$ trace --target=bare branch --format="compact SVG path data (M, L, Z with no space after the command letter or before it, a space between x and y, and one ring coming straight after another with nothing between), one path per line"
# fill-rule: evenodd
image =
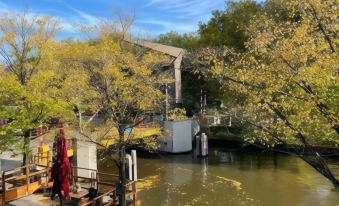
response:
M313 5L311 3L309 4L311 8L312 14L314 18L317 22L318 26L320 30L324 36L325 39L329 45L330 48L333 53L336 53L336 51L331 39L325 30L324 26L320 19L319 18L317 13Z

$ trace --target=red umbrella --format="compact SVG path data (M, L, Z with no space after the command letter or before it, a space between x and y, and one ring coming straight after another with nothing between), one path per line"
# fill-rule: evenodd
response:
M57 137L57 140L54 146L55 146L55 150L56 154L53 159L52 171L51 178L53 181L52 196L52 200L57 193L59 195L60 201L65 200L70 198L69 193L69 188L68 175L70 174L71 170L70 164L69 161L67 154L67 144L64 133L64 129L60 127L60 133Z

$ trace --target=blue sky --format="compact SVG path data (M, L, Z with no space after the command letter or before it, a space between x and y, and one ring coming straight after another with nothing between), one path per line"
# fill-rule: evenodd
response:
M101 19L116 18L117 14L123 12L126 16L135 13L135 21L132 34L145 37L153 37L161 33L172 31L176 31L180 33L188 32L192 32L196 30L199 21L206 22L211 16L211 11L218 9L224 9L225 5L225 0L0 0L0 12L6 12L21 11L27 9L34 14L43 15L52 15L59 19L63 28L57 38L77 37L78 33L72 26L81 23L88 25L94 25Z

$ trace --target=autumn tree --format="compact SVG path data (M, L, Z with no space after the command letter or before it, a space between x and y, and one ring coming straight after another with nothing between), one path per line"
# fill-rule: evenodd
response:
M95 115L100 111L101 119L104 120L100 125L102 132L95 138L89 129L83 128L82 135L88 140L98 145L102 151L101 155L108 156L111 161L114 161L119 171L119 178L118 187L121 205L125 205L125 185L127 181L126 177L125 166L126 149L130 147L133 143L133 136L125 130L131 130L139 124L145 116L156 112L160 113L163 108L163 94L160 89L164 79L160 76L156 74L160 64L165 58L159 54L142 49L123 41L124 37L124 31L111 28L115 24L109 24L109 28L106 24L98 28L99 32L94 39L64 42L56 58L59 66L63 72L61 73L70 74L73 76L70 80L65 80L68 84L66 92L69 100L76 106ZM100 140L104 139L114 144L105 144ZM77 85L78 81L81 86Z
M55 84L58 75L49 68L52 64L49 50L55 45L54 36L58 30L58 22L47 16L34 16L24 12L16 14L4 14L0 20L0 52L2 63L0 82L0 119L8 120L7 124L0 127L1 135L0 133L1 151L8 149L13 149L13 144L19 146L15 149L23 150L23 164L27 164L27 156L30 151L29 145L31 139L29 135L31 130L36 128L48 118L52 116L58 117L58 114L65 112L64 104L54 95L57 88Z
M266 12L252 19L248 34L250 38L246 43L246 53L240 53L228 48L216 50L212 49L206 49L203 55L197 58L197 62L204 63L210 68L209 72L219 79L221 83L226 84L235 92L246 97L244 102L241 120L252 126L254 132L247 135L247 141L259 143L267 147L273 147L277 144L298 144L295 154L301 158L332 182L335 187L339 187L339 182L324 159L314 146L323 144L335 146L339 143L338 96L338 60L337 49L338 45L337 30L338 21L337 4L335 0L319 1L321 0L303 1L288 0L279 2L284 11L284 20L281 22L280 13L270 13Z

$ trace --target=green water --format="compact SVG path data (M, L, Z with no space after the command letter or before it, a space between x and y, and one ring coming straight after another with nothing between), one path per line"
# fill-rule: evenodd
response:
M191 205L200 206L208 205L213 206L248 206L252 205L273 206L339 206L339 192L334 189L330 182L301 160L297 158L280 154L254 152L250 152L239 149L215 148L210 148L208 158L196 158L193 154L169 155L158 155L150 157L138 157L138 173L139 177L138 186L138 204L144 206L187 206ZM101 162L99 166L99 170L104 171L112 171L113 165L108 162Z

